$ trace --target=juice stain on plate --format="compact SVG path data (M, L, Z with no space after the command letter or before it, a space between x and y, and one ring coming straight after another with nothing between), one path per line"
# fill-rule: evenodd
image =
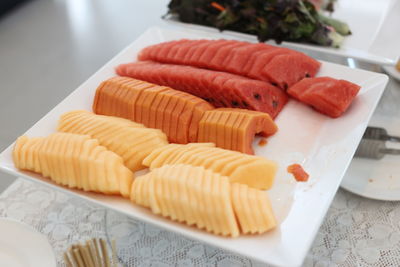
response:
M268 142L266 138L261 138L258 143L258 145L262 147L266 145L267 145Z

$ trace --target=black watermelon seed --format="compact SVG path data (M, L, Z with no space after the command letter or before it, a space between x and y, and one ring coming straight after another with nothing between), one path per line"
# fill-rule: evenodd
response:
M242 101L243 105L246 107L248 107L248 103L244 101Z
M309 78L307 77L311 77L310 74L307 73L306 72L305 77Z
M261 98L260 94L256 93L255 95L254 93L254 98L258 100L262 99Z
M273 100L272 102L272 106L275 110L277 108L279 103L278 102L278 101Z
M278 86L278 84L273 82L271 82L271 85L276 86Z
M286 90L288 89L288 85L285 83L283 87L285 91Z
M233 101L231 102L233 106L239 106L239 103L237 101Z

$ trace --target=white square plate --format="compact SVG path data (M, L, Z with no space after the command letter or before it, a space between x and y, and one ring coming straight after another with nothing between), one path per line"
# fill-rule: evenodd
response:
M278 117L276 121L280 129L273 137L269 138L267 146L259 146L256 139L254 143L256 154L276 160L280 165L275 185L269 194L280 225L277 229L266 234L255 236L242 236L235 239L220 237L153 215L150 211L132 204L123 198L106 196L69 189L58 186L36 174L15 169L12 160L12 145L0 154L0 168L9 173L51 185L55 188L84 198L138 219L187 236L243 255L267 263L280 266L297 266L301 264L332 200L363 133L388 80L386 75L354 69L329 63L323 62L319 75L327 75L348 80L362 86L361 91L345 115L337 119L327 117L296 101L290 101ZM220 34L208 34L198 35L188 32L151 28L97 72L26 132L27 136L45 136L55 131L58 118L62 113L76 109L90 110L96 88L104 79L114 76L114 66L134 60L139 50L146 46L164 41L182 38L221 38ZM311 176L307 183L297 183L285 170L290 163L301 163Z
M399 32L400 18L400 1L396 0L340 0L335 3L335 10L332 17L348 23L353 35L346 36L340 49L309 44L304 44L292 42L283 42L282 45L291 48L306 51L313 51L322 53L355 58L373 63L394 65L397 61L400 55L399 46L400 48L400 36ZM219 31L214 28L178 22L177 20L170 18L166 20L185 27L189 27L215 33ZM230 31L226 31L225 33L252 41L256 41L256 36ZM268 43L275 44L274 40Z

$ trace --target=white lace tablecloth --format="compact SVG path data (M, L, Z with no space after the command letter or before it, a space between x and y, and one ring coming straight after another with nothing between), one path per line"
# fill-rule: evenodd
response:
M265 266L262 264L220 249L209 246L134 220L123 215L116 213L74 197L52 190L48 187L24 180L18 178L0 197L0 217L6 217L13 218L28 224L47 236L57 255L58 266L64 266L62 255L66 248L75 243L95 237L107 238L116 240L119 259L127 266ZM370 200L359 197L343 190L339 190L329 210L303 265L316 267L331 266L400 266L400 203Z

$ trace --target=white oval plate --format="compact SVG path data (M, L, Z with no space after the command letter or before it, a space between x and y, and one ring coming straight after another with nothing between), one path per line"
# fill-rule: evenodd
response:
M341 184L341 187L356 194L369 198L381 200L400 201L400 156L386 155L382 160L376 160L357 158L353 159L349 167ZM400 88L399 83L391 79L369 124L373 126L385 128L390 135L400 136L400 110L399 106L400 100ZM389 142L385 143L387 147L400 149L400 143Z
M37 266L46 267L55 267L56 265L55 255L46 237L27 225L10 219L0 219L0 265L10 267L33 267Z
M349 191L361 196L373 199L391 201L400 201L400 179L399 156L387 156L381 160L359 159L354 159L351 164L341 185L344 188Z

